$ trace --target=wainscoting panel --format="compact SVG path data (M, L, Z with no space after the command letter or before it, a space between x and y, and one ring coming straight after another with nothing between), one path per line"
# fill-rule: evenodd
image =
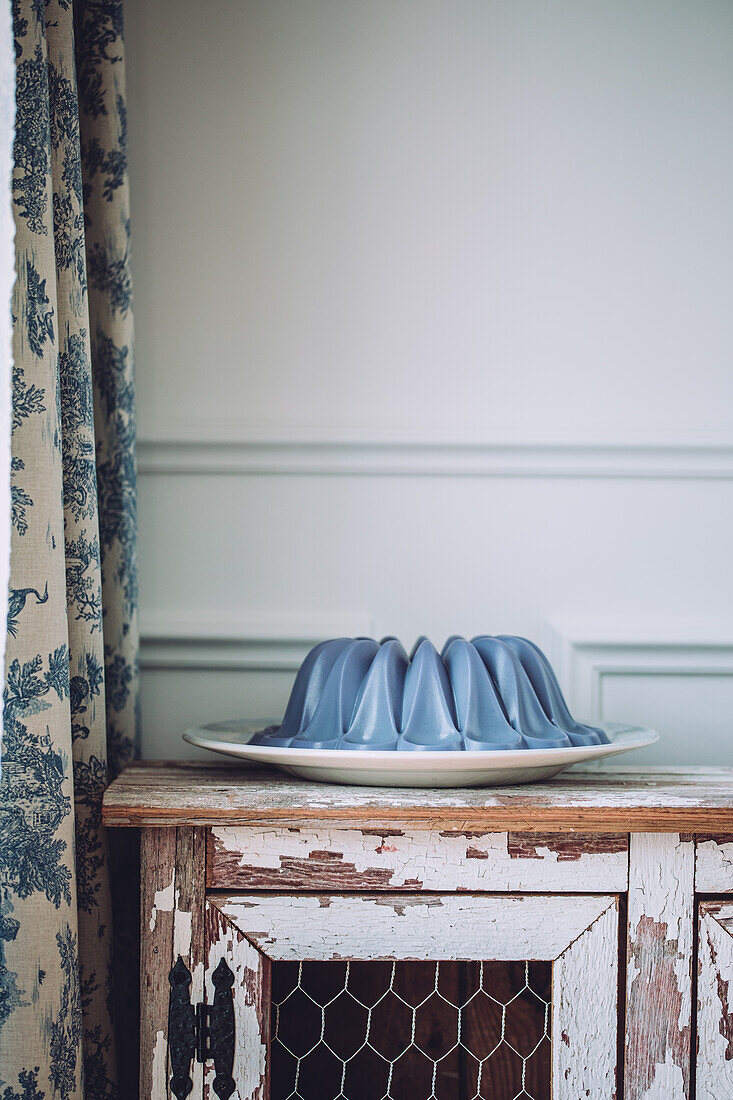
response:
M232 617L225 614L179 618L171 616L147 615L143 612L141 620L141 667L145 669L192 670L234 670L267 672L296 671L309 650L320 641L330 637L370 635L373 629L371 618L363 615L337 615L283 616L278 613Z
M181 736L185 729L199 723L240 718L262 719L264 725L283 716L295 672L280 670L261 671L220 668L152 668L143 664L141 676L143 755L144 759L214 759L213 754L184 743Z
M140 484L141 579L144 752L151 757L189 753L178 737L187 724L206 719L281 715L298 665L313 644L331 635L397 635L408 648L423 633L440 646L450 634L518 633L548 645L578 718L649 722L659 728L664 740L650 751L657 762L733 763L733 738L724 735L733 665L733 619L729 576L733 550L733 524L715 523L732 512L730 481L712 479L353 476L210 474L143 474ZM704 545L705 567L701 568L701 529L717 531ZM579 616L581 608L593 608L593 618ZM687 735L694 718L694 741Z
M593 721L627 721L654 726L661 734L660 743L634 756L641 761L718 765L729 761L733 736L733 620L643 621L631 619L624 621L609 619L556 619L549 628L548 643L573 709Z
M310 648L327 637L372 634L373 626L370 616L358 614L283 615L275 612L269 614L164 616L142 614L140 659L142 682L144 757L151 759L190 757L206 758L211 755L181 742L181 734L187 727L200 722L246 717L263 719L263 725L282 716L298 668Z
M639 761L717 765L730 757L733 707L733 622L654 623L555 619L538 633L554 663L575 715L589 721L630 721L655 727L663 737L659 744L638 754ZM307 616L286 618L276 615L233 619L199 616L186 619L151 617L143 620L141 655L147 757L181 756L180 734L186 726L199 721L239 717L277 719L283 713L295 673L307 651L324 637L374 633L372 619L364 615Z

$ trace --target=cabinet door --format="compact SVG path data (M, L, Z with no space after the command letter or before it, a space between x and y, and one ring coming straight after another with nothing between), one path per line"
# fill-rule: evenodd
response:
M233 977L235 1043L233 1076L236 1100L509 1100L576 1100L580 1097L615 1098L618 1037L618 900L616 896L373 895L240 895L207 899L207 1001L226 967ZM203 1094L211 1099L219 1094L213 1067L207 1065Z
M733 990L733 900L700 902L698 914L699 927L698 950L696 1100L720 1100L733 1095Z

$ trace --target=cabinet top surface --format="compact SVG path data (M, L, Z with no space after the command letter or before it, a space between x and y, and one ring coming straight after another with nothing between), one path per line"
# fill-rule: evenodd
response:
M255 827L312 827L321 824L332 827L504 831L733 832L733 769L613 766L585 771L572 769L547 782L513 787L434 790L328 785L297 780L269 768L244 768L181 762L135 763L110 785L104 796L103 821L109 826L241 825Z

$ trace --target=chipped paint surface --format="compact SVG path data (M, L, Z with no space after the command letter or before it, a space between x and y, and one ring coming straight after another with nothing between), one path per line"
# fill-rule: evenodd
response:
M216 904L239 931L271 958L278 960L395 959L472 959L479 960L554 959L616 900L607 896L517 896L396 894L379 896L253 895L216 899Z
M664 1063L655 1064L653 1079L645 1094L645 1100L667 1100L671 1097L684 1095L685 1083L685 1077L680 1066L673 1062L669 1054Z
M214 992L211 976L219 961L224 958L234 974L235 1022L235 1055L232 1075L237 1086L231 1100L267 1100L267 1023L269 1019L269 991L265 988L264 973L267 964L260 954L224 916L214 905L207 905L207 923L209 947L206 975L206 1000L212 1004ZM205 1085L209 1098L215 1098L212 1085L215 1074L213 1062L206 1065Z
M674 834L639 834L631 837L628 915L626 1061L625 1094L628 1100L648 1100L664 1094L665 1100L686 1100L689 1096L689 1073L692 1003L692 966L694 879L694 844Z
M518 897L412 896L350 897L236 897L209 900L211 914L217 906L222 912L217 922L212 919L210 937L217 946L209 956L209 974L223 951L231 966L237 951L236 934L248 946L253 962L261 957L248 940L272 959L394 958L511 960L518 958L554 959L553 1031L563 1038L560 1055L554 1055L555 1100L614 1100L616 1091L618 955L618 903L616 897ZM264 1080L260 1052L264 1050L265 1034L250 1040L246 1097L261 1095L250 1091L253 1080L259 1088ZM257 1000L246 992L237 996L237 1027L254 1029L257 1012L247 1012L248 999ZM252 982L243 970L242 983ZM261 1023L266 1020L266 1012L260 1012Z
M200 948L192 944L193 914L180 906L180 892L176 887L173 932L173 945L172 958L174 962L179 955L184 958L191 972L190 1000L193 1005L204 999L204 965L200 958ZM194 1093L201 1089L203 1078L203 1066L194 1059L190 1069Z
M556 961L553 971L552 1031L561 1041L552 1044L553 1100L581 1100L584 1096L597 1100L613 1100L616 1096L616 1079L618 1008L618 904L615 897L596 920L573 941Z
M715 979L716 991L720 1008L720 1020L718 1029L726 1044L724 1055L726 1061L733 1059L733 1014L730 1008L730 998L729 994L730 978L724 978L722 969L718 964L717 955L709 933L708 940L712 963L716 968Z
M448 819L439 829L385 828L296 827L214 826L210 833L208 883L212 888L309 892L305 897L250 896L213 899L218 907L233 906L221 923L229 926L228 950L234 950L233 939L244 938L231 924L239 925L266 954L278 958L417 958L424 920L436 918L443 933L433 936L430 957L465 958L465 943L485 958L491 944L513 941L510 957L548 957L552 924L564 934L573 922L562 915L578 898L472 898L468 892L623 892L629 885L628 1008L625 1097L629 1100L689 1100L694 843L690 834L632 834L631 880L629 884L626 834L482 831L457 814L455 830ZM731 903L702 903L712 930L700 936L700 959L697 1100L718 1100L733 1095L733 898ZM699 891L733 892L733 836L700 836L696 861ZM192 914L179 910L181 900L173 882L147 897L145 924L159 937L173 916L173 948L185 955L191 953ZM569 1059L556 1083L564 1100L582 1100L571 1062L580 1041L566 1019L559 1034ZM556 902L558 907L513 912L510 919L496 919L476 906L484 902ZM259 1042L250 1070L256 1100L265 1100L266 1052ZM153 1080L161 1070L165 1097L165 1049L159 1050L162 1034L153 1030ZM587 1006L591 983L598 981L598 964L586 969L580 1001ZM257 987L257 972L249 965L241 970L242 989ZM562 970L558 957L555 989L572 980L572 969ZM194 989L204 987L203 963L192 968ZM376 893L370 898L337 897L344 890ZM349 913L341 906L356 901L369 908ZM464 914L448 911L453 902L468 906ZM322 933L322 924L335 916L336 924ZM435 890L457 891L457 895L436 897ZM577 927L573 935L582 942L588 933ZM255 1010L256 997L249 995L246 1011ZM265 908L280 899L283 912ZM706 1065L710 1064L709 1087L705 1092ZM387 942L395 956L381 954ZM612 1097L615 1091L587 1094ZM297 910L290 922L285 910ZM562 1009L572 1019L572 1005Z
M144 830L141 837L141 946L140 969L140 1097L144 1100L167 1100L170 1094L167 1082L167 1051L169 992L168 977L172 964L175 887L174 880L177 830Z
M526 833L508 832L507 837L507 851L511 859L555 859L558 863L567 862L575 862L592 857L622 854L623 858L614 862L625 865L628 846L628 835L624 833L610 833L583 835L576 833L542 834L537 832ZM613 861L605 861L610 865Z
M185 958L189 956L191 952L192 926L192 913L180 909L179 904L178 891L176 891L176 905L174 917L174 929L173 958L175 959L180 955Z
M698 986L698 1013L697 1018L698 1040L696 1085L696 1100L719 1100L723 1097L733 1096L733 1016L731 1012L731 994L733 990L733 939L730 932L733 927L733 903L702 902L699 911Z
M318 829L260 829L244 827L214 827L211 831L208 878L210 887L254 889L399 890L544 891L625 891L628 882L627 835L595 836L477 832L449 834L437 831L387 832L324 828Z
M163 1031L157 1031L153 1054L152 1077L150 1100L164 1100L168 1095L167 1066L167 1044L166 1037Z
M698 835L696 851L696 890L700 892L721 893L733 893L733 835Z
M172 912L174 908L175 894L175 871L172 876L170 884L164 888L155 892L153 904L149 924L150 932L154 932L156 924L157 916L158 912Z

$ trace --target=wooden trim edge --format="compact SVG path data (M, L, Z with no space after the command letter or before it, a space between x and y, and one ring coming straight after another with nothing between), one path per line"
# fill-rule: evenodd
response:
M576 808L566 809L534 807L528 812L500 809L464 808L432 815L420 809L397 809L387 812L382 808L360 807L358 811L329 810L320 806L314 811L283 809L274 810L220 809L153 809L144 805L121 808L103 805L102 820L106 827L173 827L179 825L233 825L260 828L294 827L313 828L326 824L332 827L350 829L389 829L397 828L454 831L478 830L486 832L569 832L600 833L624 831L630 833L686 833L733 832L733 807L716 809L707 806L682 808L655 806L643 809L615 808Z

